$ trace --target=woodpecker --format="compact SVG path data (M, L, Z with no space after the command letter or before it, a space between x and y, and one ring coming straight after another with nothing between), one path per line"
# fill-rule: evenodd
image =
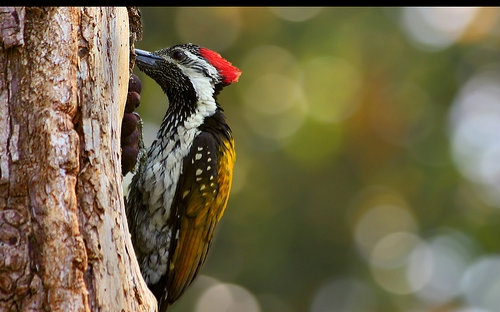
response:
M159 302L159 311L164 312L168 306L178 299L195 278L204 262L211 244L215 229L225 210L231 188L233 168L235 157L234 141L222 109L217 100L217 96L224 87L238 81L241 71L215 51L189 43L177 45L153 52L136 49L136 63L139 69L157 82L167 96L169 105L155 140L139 161L138 168L131 182L126 208L127 218L132 240L143 277Z

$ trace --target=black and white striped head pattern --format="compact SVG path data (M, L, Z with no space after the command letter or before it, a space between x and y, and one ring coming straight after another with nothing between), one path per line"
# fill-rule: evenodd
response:
M225 86L237 81L242 72L226 60L218 53L211 50L194 44L188 43L173 46L153 52L149 52L136 49L137 59L137 66L144 72L158 83L166 94L169 99L171 105L193 104L198 101L203 101L212 98Z

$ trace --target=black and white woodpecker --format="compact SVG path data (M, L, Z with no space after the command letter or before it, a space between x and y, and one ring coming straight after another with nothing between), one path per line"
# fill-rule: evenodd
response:
M166 311L167 307L179 298L197 275L206 258L216 227L226 207L231 187L233 167L235 159L234 141L222 110L217 101L217 96L223 87L238 81L241 71L214 51L192 44L180 44L153 53L136 49L136 63L140 70L156 81L168 97L169 105L155 140L139 161L137 170L131 182L126 208L128 223L134 247L143 277L159 302L159 311Z

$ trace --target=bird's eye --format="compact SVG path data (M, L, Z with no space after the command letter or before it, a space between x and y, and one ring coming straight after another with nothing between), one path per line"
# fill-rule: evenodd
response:
M172 56L174 59L179 61L180 60L183 58L184 58L184 53L182 51L176 50L178 51L174 51Z

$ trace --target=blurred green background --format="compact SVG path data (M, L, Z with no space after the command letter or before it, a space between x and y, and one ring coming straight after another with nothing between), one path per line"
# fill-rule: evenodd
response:
M440 311L473 312L500 311L500 84L498 66L499 8L323 8L205 7L201 8L141 7L144 39L136 44L137 48L152 51L178 43L192 42L217 51L243 71L239 82L224 89L219 97L236 139L237 158L232 194L201 276L171 310L205 312ZM152 142L167 107L167 100L158 86L136 69L143 82L142 102L139 111L145 122L146 144Z

